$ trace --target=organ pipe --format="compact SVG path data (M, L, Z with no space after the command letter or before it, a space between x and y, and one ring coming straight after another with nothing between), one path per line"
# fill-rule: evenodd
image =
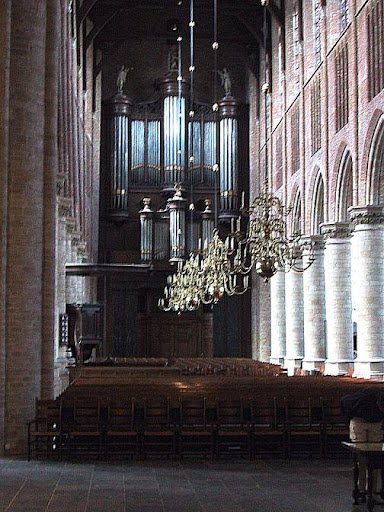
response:
M170 217L169 227L170 239L170 262L176 262L184 260L186 251L185 242L186 238L185 225L185 216L186 200L182 197L180 187L176 186L174 196L167 201Z
M130 134L129 133L129 118L131 110L131 102L125 95L119 94L107 103L108 113L107 124L108 135L107 165L109 180L109 196L107 200L108 206L108 216L114 220L125 220L128 216L128 181Z
M183 182L185 178L186 138L186 97L185 99L187 84L182 80L178 81L176 76L168 76L163 81L161 85L163 97L163 134L164 174L165 190L173 189L175 183L179 183Z
M238 202L237 198L238 192L238 121L237 117L238 113L236 100L232 96L227 96L219 102L219 110L220 126L219 128L220 136L220 218L223 219L237 217Z
M141 236L141 261L152 261L153 257L153 212L150 207L151 202L150 198L144 198L143 200L144 206L142 210L140 210Z
M159 261L169 259L169 250L170 232L169 228L170 216L168 209L162 209L157 212L157 218L155 222L155 239L154 258Z
M205 210L201 213L202 221L202 236L203 246L207 246L212 239L214 227L215 227L214 222L214 215L212 209L212 203L210 199L205 199Z

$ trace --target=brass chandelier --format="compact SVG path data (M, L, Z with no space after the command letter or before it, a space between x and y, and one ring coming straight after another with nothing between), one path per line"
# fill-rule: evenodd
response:
M173 311L180 314L185 311L195 311L203 304L215 304L226 294L230 296L241 295L248 290L248 276L236 271L234 253L228 238L223 243L216 229L211 240L204 249L196 254L191 253L188 260L184 264L180 263L176 274L168 276L167 284L164 290L164 297L159 299L159 308L165 311Z
M268 59L266 52L265 65L265 82L262 88L264 95L265 133L265 177L263 190L254 200L249 207L245 208L243 199L239 214L249 217L246 237L240 231L240 215L235 227L232 222L230 233L223 242L216 227L210 242L204 241L203 251L200 242L198 252L190 255L185 263L180 262L176 273L169 277L164 292L164 298L159 299L159 306L161 310L181 312L197 310L202 304L215 304L226 294L230 296L243 294L247 291L249 283L248 276L252 269L267 282L278 271L290 271L303 272L311 266L314 260L312 243L306 244L307 257L305 267L302 259L304 247L300 234L296 233L289 237L286 218L291 211L269 190L268 169L268 118L267 114L269 106ZM264 37L264 48L267 49L267 20L265 6L263 31ZM215 37L212 45L215 57L215 71L217 66L217 52L218 47L215 22ZM194 23L192 18L193 8L193 0L192 1L190 28L193 32ZM215 19L217 21L217 1L214 1ZM217 205L215 211L215 223L217 227ZM191 62L190 71L196 68ZM218 164L214 164L216 171L218 171ZM214 111L217 104L215 95ZM215 202L217 194L215 190Z

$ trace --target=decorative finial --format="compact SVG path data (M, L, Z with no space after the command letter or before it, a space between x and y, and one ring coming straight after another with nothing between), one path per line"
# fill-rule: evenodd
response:
M151 199L147 197L144 197L143 200L144 208L142 209L146 210L150 210Z
M204 202L205 204L205 211L211 211L212 201L213 200L207 198L207 200L206 198Z
M221 85L223 86L225 93L226 96L231 96L231 90L232 84L230 75L227 69L227 68L224 67L222 71L218 70L218 74L220 75L221 81Z
M180 197L182 196L181 187L181 183L177 182L174 186L175 192L174 196Z
M168 51L167 61L168 69L168 73L174 73L178 72L178 50L177 45L173 44L174 45L171 45Z
M123 94L123 88L125 84L127 76L127 73L133 69L132 67L130 68L124 66L126 65L122 65L118 74L117 78L116 83L118 90L118 94Z

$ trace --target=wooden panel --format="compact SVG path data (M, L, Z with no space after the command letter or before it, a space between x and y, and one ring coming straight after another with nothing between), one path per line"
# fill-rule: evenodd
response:
M142 340L146 337L146 355L152 357L200 357L203 355L211 355L212 351L212 331L211 327L212 323L210 314L188 314L179 316L172 314L157 313L148 316L144 315L141 317L140 326L141 332L139 336Z

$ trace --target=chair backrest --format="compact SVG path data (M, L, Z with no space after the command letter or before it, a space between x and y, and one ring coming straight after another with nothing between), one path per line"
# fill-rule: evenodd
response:
M82 431L95 430L99 430L100 426L100 401L92 398L79 398L74 401L73 417L74 421L74 429Z
M309 398L296 399L298 400L293 399L285 401L286 419L287 424L293 427L311 428L312 424L311 402Z
M348 426L348 420L341 410L340 399L321 399L322 406L323 420L324 425L333 426Z
M146 399L144 403L144 428L153 427L158 427L167 428L170 422L169 413L169 400L165 398L155 398L153 399Z
M242 403L240 399L233 399L231 400L219 400L217 405L218 417L218 422L220 426L231 425L244 425L243 408Z
M197 399L181 400L181 426L190 427L206 427L206 398L195 398Z
M40 400L36 399L36 410L35 419L39 421L40 427L44 424L44 428L49 431L57 431L61 429L61 410L62 404L61 399L54 399Z
M277 404L276 398L261 398L251 402L251 419L252 423L256 428L269 429L273 429L277 428L278 423Z
M123 400L111 401L108 406L108 415L107 426L109 430L116 431L131 431L134 429L135 421L135 400L133 399L124 401Z

